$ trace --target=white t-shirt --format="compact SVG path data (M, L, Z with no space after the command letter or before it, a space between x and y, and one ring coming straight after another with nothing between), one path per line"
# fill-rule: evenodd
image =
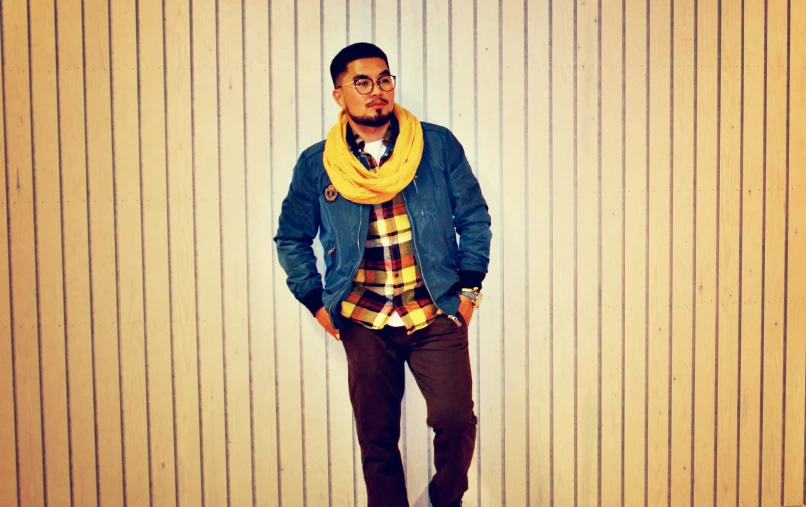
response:
M371 154L377 163L379 163L381 157L384 153L387 147L383 144L383 140L379 140L371 143L365 143L364 148L364 152Z

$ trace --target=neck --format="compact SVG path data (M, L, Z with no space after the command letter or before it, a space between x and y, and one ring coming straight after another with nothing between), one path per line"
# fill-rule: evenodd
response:
M350 119L348 119L351 129L364 140L365 143L375 142L381 140L385 134L388 128L390 122L387 122L383 125L376 127L361 125L356 123Z

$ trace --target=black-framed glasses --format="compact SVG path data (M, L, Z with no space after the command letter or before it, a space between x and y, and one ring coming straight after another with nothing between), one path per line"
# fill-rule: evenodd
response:
M384 75L375 80L365 77L354 79L353 81L345 83L335 88L339 88L351 84L353 85L358 93L364 95L370 94L373 90L376 82L380 90L388 92L393 90L396 85L396 76L392 75Z

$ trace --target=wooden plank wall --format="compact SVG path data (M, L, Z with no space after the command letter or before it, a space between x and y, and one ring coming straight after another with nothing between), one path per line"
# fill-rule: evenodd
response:
M489 202L495 230L484 303L470 331L479 432L465 505L650 506L800 505L806 503L806 128L806 2L799 0L473 0L270 0L2 0L0 89L0 505L358 506L367 503L347 390L344 352L288 293L271 239L297 154L323 137L338 112L330 96L329 61L347 42L374 41L385 49L399 82L397 100L422 119L448 126L459 136ZM412 505L428 506L426 486L434 472L423 398L412 388L405 397L401 445Z

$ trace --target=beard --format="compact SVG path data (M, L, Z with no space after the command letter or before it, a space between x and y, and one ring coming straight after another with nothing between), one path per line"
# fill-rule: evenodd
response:
M381 108L374 108L373 112L367 114L363 116L354 116L348 111L346 111L350 119L357 124L370 127L379 127L385 125L391 118L394 113L394 109L386 113L382 112Z

